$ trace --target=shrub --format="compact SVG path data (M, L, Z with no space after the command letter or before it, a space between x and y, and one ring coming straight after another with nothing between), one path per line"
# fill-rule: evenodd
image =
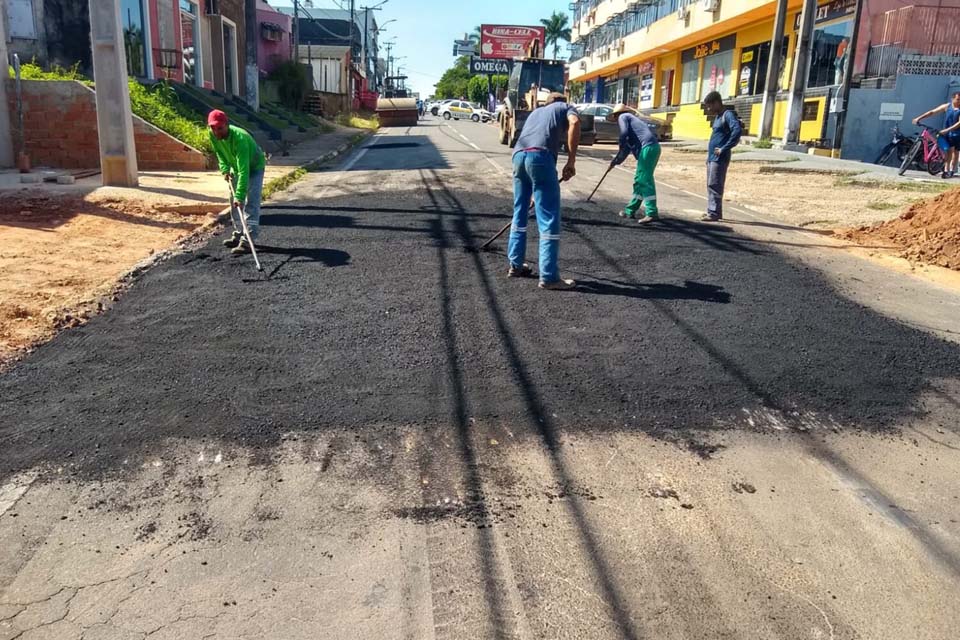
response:
M71 80L83 82L88 84L92 81L78 71L81 63L77 62L69 68L64 68L59 65L53 65L49 70L45 70L32 59L30 62L22 63L20 68L21 74L21 78L25 80ZM16 77L12 64L9 68L9 73L10 77Z
M375 130L379 128L379 121L376 115L372 114L369 118L353 113L341 113L336 116L336 121L339 125L353 128Z
M312 87L311 80L307 73L307 68L303 65L291 60L279 64L270 75L269 79L277 83L280 100L286 107L295 110L299 110Z
M773 146L772 141L768 138L763 138L756 140L753 144L754 147L760 149L771 149Z
M129 79L129 88L131 107L134 114L181 141L203 152L212 153L212 146L201 116L181 103L172 88L164 82L158 83L149 89L135 80Z

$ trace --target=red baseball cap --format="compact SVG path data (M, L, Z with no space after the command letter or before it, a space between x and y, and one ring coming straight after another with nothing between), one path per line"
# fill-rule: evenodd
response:
M208 126L220 126L228 124L228 117L226 113L220 110L212 110L208 115L207 122Z

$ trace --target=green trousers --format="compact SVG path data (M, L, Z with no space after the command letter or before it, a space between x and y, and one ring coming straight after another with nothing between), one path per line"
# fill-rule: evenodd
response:
M660 144L645 146L641 151L637 163L633 188L633 198L624 210L628 217L635 217L643 204L645 217L659 217L654 172L661 154Z

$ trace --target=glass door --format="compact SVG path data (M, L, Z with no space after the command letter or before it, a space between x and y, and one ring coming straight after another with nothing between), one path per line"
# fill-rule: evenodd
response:
M223 32L225 87L227 95L237 95L238 91L235 74L237 62L236 37L235 27L225 22L223 24Z
M146 33L142 0L122 0L121 11L121 16L128 75L134 77L147 77L146 52Z
M189 0L179 0L181 25L183 70L185 83L202 87L202 70L200 46L199 17L198 6Z

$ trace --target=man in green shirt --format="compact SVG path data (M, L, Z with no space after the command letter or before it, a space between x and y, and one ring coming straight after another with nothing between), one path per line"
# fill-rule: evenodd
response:
M212 110L208 116L209 134L212 145L217 157L220 171L228 182L234 184L234 199L231 205L231 221L234 229L231 237L222 242L236 254L250 253L250 247L242 233L242 224L239 218L239 210L242 206L251 241L258 238L261 198L265 166L265 155L254 139L245 129L229 124L227 113L219 110Z

